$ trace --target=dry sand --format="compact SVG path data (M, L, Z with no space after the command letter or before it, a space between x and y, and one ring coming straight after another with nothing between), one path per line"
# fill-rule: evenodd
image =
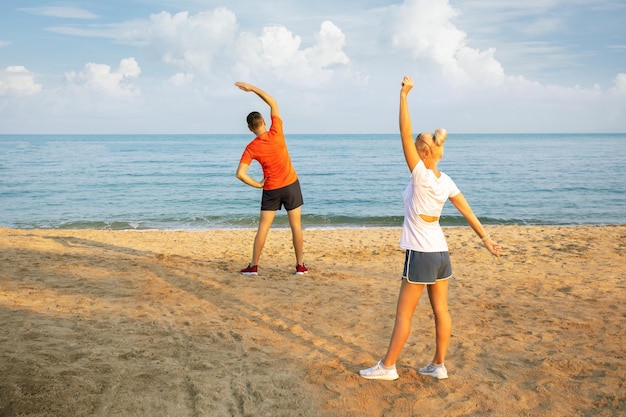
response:
M626 316L626 226L568 227L488 226L489 233L505 247L505 255L497 262L468 227L446 229L456 277L449 283L453 333L446 363L451 378L441 381L419 375L415 369L428 363L433 354L434 328L428 301L423 297L415 313L412 333L398 363L398 381L369 381L358 377L358 370L372 365L384 354L392 329L403 258L398 229L305 230L305 252L311 272L303 277L293 275L293 258L289 230L272 230L262 257L259 277L244 277L237 272L248 262L254 230L168 231L20 230L0 228L0 416L587 416L626 416L625 320Z

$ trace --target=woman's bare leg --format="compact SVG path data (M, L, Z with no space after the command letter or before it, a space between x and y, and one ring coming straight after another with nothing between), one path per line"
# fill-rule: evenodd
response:
M401 287L398 299L395 323L387 353L383 360L383 365L388 366L395 365L404 345L408 339L410 332L412 316L422 294L424 289L425 284L411 284L406 279L402 279Z
M433 360L433 364L440 364L444 363L445 358L448 347L450 341L452 325L448 307L448 280L440 280L436 283L428 286L428 292L431 305L435 316L436 336L436 351Z

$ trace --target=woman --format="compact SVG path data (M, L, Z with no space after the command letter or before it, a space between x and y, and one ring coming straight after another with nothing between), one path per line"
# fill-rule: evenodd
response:
M431 363L420 369L419 373L441 379L449 378L444 363L451 332L451 320L448 308L448 279L453 276L447 244L439 219L446 200L450 200L481 239L488 250L495 256L500 256L502 248L490 238L451 178L438 170L437 165L444 153L443 145L447 135L445 129L438 129L434 134L421 132L413 143L411 122L408 107L407 97L414 84L412 78L404 76L401 89L399 119L403 151L412 178L404 193L405 215L400 246L406 250L404 268L393 333L386 355L373 367L359 371L362 377L369 379L394 380L398 378L396 362L409 336L412 316L425 287L426 287L435 318L436 334L436 350Z

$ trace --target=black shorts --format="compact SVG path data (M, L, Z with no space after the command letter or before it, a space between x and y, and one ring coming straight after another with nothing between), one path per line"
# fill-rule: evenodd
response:
M410 250L406 250L403 274L402 278L411 283L420 284L433 284L441 280L449 279L452 275L452 267L449 252L421 252Z
M272 190L263 190L261 206L261 210L268 211L279 211L283 205L288 212L303 205L303 199L299 180L296 180L295 182L287 186Z

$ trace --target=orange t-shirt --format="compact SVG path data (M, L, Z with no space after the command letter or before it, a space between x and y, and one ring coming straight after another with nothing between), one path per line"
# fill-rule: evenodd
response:
M283 132L282 121L279 117L271 116L272 123L269 131L257 137L247 145L239 162L241 162L249 165L253 160L257 160L260 164L265 178L264 189L269 190L281 188L293 184L298 178L297 174L291 162Z

